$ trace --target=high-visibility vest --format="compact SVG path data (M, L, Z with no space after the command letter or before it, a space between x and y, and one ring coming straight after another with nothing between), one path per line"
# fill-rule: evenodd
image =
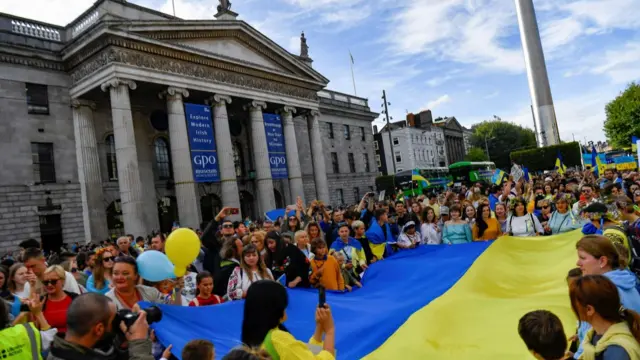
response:
M42 348L41 337L40 332L33 323L27 323L14 326L0 331L0 359L5 360L42 360L41 352Z

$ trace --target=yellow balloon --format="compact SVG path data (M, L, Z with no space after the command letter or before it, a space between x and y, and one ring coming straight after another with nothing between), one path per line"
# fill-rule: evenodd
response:
M189 228L179 228L170 233L165 244L165 251L168 258L175 265L174 272L177 277L181 277L186 273L186 269L197 257L200 251L201 243L197 234Z

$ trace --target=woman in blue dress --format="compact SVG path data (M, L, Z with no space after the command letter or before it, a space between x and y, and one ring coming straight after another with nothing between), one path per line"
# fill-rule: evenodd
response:
M461 208L457 205L453 205L450 209L450 216L451 220L445 222L442 232L442 242L449 245L467 243L472 242L472 233L469 224L461 218Z

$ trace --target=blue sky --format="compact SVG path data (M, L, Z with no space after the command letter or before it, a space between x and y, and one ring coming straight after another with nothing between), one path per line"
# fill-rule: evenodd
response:
M348 51L353 54L358 95L367 98L373 111L380 111L382 89L386 89L391 106L390 113L396 121L403 119L407 111L414 112L430 108L435 116L455 116L465 126L496 116L532 128L530 99L513 0L232 0L234 10L246 21L293 53L299 53L299 33L305 31L315 68L331 80L328 88L353 94ZM603 140L604 105L634 80L640 80L640 0L534 0L537 12L561 137L565 140L575 139ZM62 25L68 23L92 4L93 0L25 0L0 2L0 11ZM175 0L176 16L192 19L212 19L218 0ZM168 13L172 12L171 0L130 0L135 3Z

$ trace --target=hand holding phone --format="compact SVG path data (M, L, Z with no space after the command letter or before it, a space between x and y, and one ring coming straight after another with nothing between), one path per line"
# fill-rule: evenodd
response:
M235 215L239 214L239 208L232 208L230 209L230 213L231 215Z
M321 287L318 287L318 299L319 297L318 306L320 308L324 308L326 303L326 291L324 287L323 286L319 286Z

